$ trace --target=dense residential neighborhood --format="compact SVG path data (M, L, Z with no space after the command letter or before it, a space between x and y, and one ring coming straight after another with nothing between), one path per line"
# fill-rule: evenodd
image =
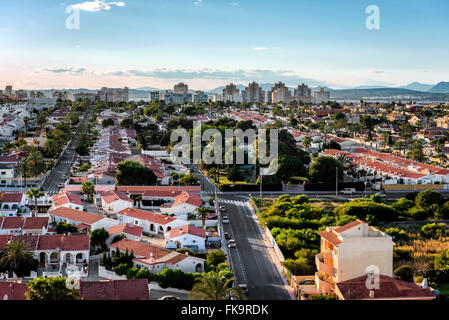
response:
M409 319L424 311L427 317L437 314L449 301L449 44L448 0L418 1L311 1L129 0L3 1L0 12L0 258L0 318L37 317L119 318L119 312L133 318L196 319L277 319L288 314L317 317L361 317L371 314Z
M0 159L2 180L0 213L1 283L12 283L14 287L1 287L8 299L26 299L33 285L42 279L73 279L76 297L87 300L98 298L149 300L162 295L183 299L198 297L194 289L211 277L228 279L236 297L253 299L344 300L409 299L426 300L446 297L449 281L447 271L449 246L447 224L449 213L449 163L445 149L449 149L449 133L446 128L448 104L333 102L323 89L319 93L320 101L315 101L307 85L299 86L310 98L293 93L284 83L278 83L267 93L254 82L242 93L231 84L223 90L223 95L199 102L188 95L188 84L176 84L174 97L151 94L147 100L130 101L128 89L103 89L91 97L67 94L49 101L48 107L37 109L23 107L28 118L26 128L20 127L15 138L4 143ZM250 145L244 144L233 151L233 162L210 164L203 160L187 164L173 151L172 133L181 127L191 134L199 123L204 130L217 128L219 133L230 129L253 130L260 139L261 129L278 130L278 167L274 174L262 174L256 163L236 163L240 148L249 156ZM272 280L263 280L267 274L256 267L259 263L271 265ZM19 265L10 263L7 255L18 250L22 251ZM364 285L371 277L381 285L368 288ZM207 151L209 141L206 137L199 146ZM260 100L248 100L253 94L255 89ZM252 239L264 250L258 251ZM30 140L25 137L37 137L41 140ZM96 290L109 293L95 294Z

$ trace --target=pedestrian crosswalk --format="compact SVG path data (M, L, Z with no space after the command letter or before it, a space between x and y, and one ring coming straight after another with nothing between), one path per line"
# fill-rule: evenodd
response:
M232 204L238 206L245 206L247 205L247 201L243 200L231 200L223 199L219 199L219 204L225 203L226 204Z

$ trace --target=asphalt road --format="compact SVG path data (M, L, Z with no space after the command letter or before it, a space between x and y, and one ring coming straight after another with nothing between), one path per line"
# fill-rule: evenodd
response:
M230 223L223 225L224 229L236 242L236 248L229 248L230 262L238 284L247 284L249 291L248 300L289 300L290 296L283 286L283 282L278 270L272 260L262 234L256 222L251 216L251 212L245 203L249 200L248 195L238 195L218 194L219 206L226 206L226 213L222 214L228 216ZM214 186L208 179L204 177L198 169L191 167L197 174L200 178L203 190L208 193L213 194Z
M62 182L62 177L69 174L70 169L74 162L77 154L75 150L72 150L72 147L76 147L78 142L79 136L84 130L79 130L73 137L71 143L68 145L67 150L61 157L61 158L57 165L55 166L45 182L42 187L43 191L53 193L57 193L61 189L57 186ZM93 106L91 107L78 125L79 128L81 128L89 122L92 117Z

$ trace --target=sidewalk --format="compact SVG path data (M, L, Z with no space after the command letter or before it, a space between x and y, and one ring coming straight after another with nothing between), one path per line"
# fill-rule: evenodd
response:
M276 254L263 229L260 225L259 222L257 215L251 205L249 201L247 203L247 207L248 207L252 214L252 218L255 220L262 235L265 243L267 247L269 253L281 277L284 284L284 288L289 294L292 300L297 300L296 294L286 278L280 261Z

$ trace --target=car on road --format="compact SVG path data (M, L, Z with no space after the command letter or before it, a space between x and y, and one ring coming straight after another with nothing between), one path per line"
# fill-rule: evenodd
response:
M229 224L229 220L227 219L223 219L223 224Z
M58 188L63 188L64 187L64 183L59 183L58 186Z
M165 296L159 299L160 300L180 300L179 298L172 296Z
M227 238L227 240L231 239L231 237L228 232L226 232L224 234L226 240Z
M387 196L385 193L381 192L377 193L376 192L375 196L378 196L382 198L386 198Z
M228 244L228 248L236 248L236 245L235 240L229 240Z
M344 188L341 192L341 194L347 195L351 195L355 193L356 193L356 189L354 188Z
M221 212L226 212L226 207L224 206L220 206L219 208Z
M238 288L240 288L245 295L248 295L249 293L248 287L247 284L240 284L239 283Z

